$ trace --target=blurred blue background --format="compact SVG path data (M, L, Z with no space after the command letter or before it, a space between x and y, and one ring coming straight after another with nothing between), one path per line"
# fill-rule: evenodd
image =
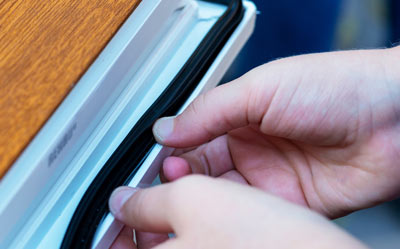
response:
M400 40L400 0L305 0L301 1L291 0L253 0L259 12L257 18L255 31L224 79L225 82L238 77L253 68L274 59L301 54L346 49L384 47L391 46Z
M322 52L347 49L387 47L391 47L400 41L400 0L305 0L301 1L291 0L253 0L259 11L254 33L229 70L222 82L227 82L240 76L255 67L274 59L306 53ZM359 211L334 221L371 247L378 249L400 249L400 201L396 200L370 209ZM337 243L340 249L340 242Z

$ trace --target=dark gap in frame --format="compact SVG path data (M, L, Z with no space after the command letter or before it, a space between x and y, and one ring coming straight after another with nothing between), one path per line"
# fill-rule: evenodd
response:
M235 29L242 19L244 12L242 0L207 0L205 1L227 5L228 7L224 14L220 17L182 68L168 86L134 126L120 145L108 160L86 191L73 215L63 240L61 247L62 249L71 248L91 248L92 242L98 226L108 211L108 199L114 189L119 186L124 184L129 177L135 174L147 155L149 151L156 143L152 134L152 125L159 117L175 115L194 90L217 56Z

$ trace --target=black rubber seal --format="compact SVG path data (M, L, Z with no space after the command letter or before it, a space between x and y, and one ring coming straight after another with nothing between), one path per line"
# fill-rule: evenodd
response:
M242 19L244 12L241 0L207 0L207 1L226 5L227 9L224 13L214 25L182 68L169 85L140 119L135 125L120 145L112 155L95 178L85 193L73 215L63 240L61 247L62 249L73 248L91 248L92 241L98 226L105 214L109 213L108 206L108 199L112 192L115 188L124 184L130 176L134 175L146 157L148 152L156 143L152 134L152 125L159 117L175 115L194 90L217 56L235 29Z

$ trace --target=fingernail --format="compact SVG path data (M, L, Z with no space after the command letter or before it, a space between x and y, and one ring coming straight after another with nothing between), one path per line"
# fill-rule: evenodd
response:
M120 187L119 187L113 191L109 200L109 207L111 212L114 216L118 216L121 210L121 209L125 203L138 189L133 188L124 186Z
M162 142L172 134L174 127L174 118L176 117L165 117L156 121L153 128L153 133L157 141Z

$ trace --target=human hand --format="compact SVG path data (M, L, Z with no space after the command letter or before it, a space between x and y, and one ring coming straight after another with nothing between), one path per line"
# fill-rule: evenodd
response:
M163 172L166 179L171 181L190 173L199 173L229 179L251 185L317 211L324 215L333 218L398 197L400 192L400 83L399 48L389 49L339 52L305 55L278 60L261 66L232 82L218 87L199 97L180 115L175 118L163 118L156 123L153 130L158 142L168 146L184 148L174 157L167 158L164 163Z
M311 208L331 218L396 197L399 193L399 124L399 105L396 100L399 96L399 76L396 61L399 57L398 48L385 50L343 52L300 56L276 61L260 67L229 84L220 87L200 97L181 115L172 122L163 120L155 125L154 130L158 141L167 145L181 148L201 145L195 149L191 148L178 151L179 157L170 157L164 161L164 175L170 181L190 173L201 173L245 183ZM164 236L138 233L138 242L142 241L140 248L150 248L149 244L155 245L168 238ZM132 230L126 229L124 233L131 237ZM116 244L125 238L121 235Z
M151 240L143 241L143 237L137 240L141 244L138 248L143 249L152 248L156 249L203 248L233 249L238 248L305 248L309 249L316 248L341 248L358 249L365 248L362 244L348 235L324 218L316 213L263 192L259 190L221 179L214 179L202 176L188 176L176 181L142 190L125 187L117 189L113 194L110 200L110 209L116 218L128 225L140 231L160 233L175 233L177 237L163 241L157 240L162 244L158 244ZM132 230L125 229L123 233L113 245L112 249L131 249L136 247L132 240Z

